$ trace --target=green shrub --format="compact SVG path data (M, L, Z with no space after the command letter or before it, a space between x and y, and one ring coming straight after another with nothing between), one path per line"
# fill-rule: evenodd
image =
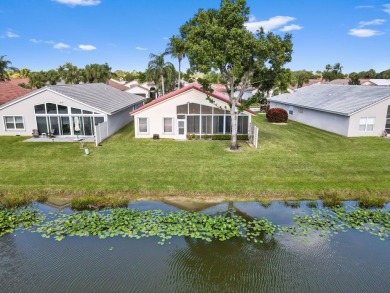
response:
M24 195L6 195L1 198L1 204L6 208L10 208L26 206L32 203L32 199Z
M323 206L326 207L331 208L335 207L339 207L343 206L343 203L340 197L336 194L327 194L322 197Z
M359 207L364 208L370 208L372 207L383 208L386 202L387 201L383 198L366 196L362 196L358 198L358 203Z
M276 123L286 123L288 119L288 115L287 111L281 108L272 108L267 111L266 117L269 122Z
M222 135L215 135L217 134L211 135L202 135L202 136L194 134L187 134L187 139L190 140L206 139L217 140L231 140L231 136L230 134ZM242 140L244 141L249 139L248 135L244 134L238 134L237 136L237 140Z

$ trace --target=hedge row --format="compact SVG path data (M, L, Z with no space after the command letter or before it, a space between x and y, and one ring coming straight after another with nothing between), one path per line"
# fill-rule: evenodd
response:
M201 135L203 136L192 134L187 134L187 139L192 140L204 139L219 140L231 140L231 135ZM238 134L237 136L237 140L249 140L248 135Z

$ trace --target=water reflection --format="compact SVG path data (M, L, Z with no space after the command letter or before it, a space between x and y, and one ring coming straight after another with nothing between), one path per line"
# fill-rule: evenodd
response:
M184 237L173 237L169 245L159 246L157 238L144 238L139 240L117 237L102 240L95 237L68 237L60 242L50 239L44 239L34 232L18 232L0 237L0 276L1 292L194 292L388 292L390 285L388 274L390 267L389 240L381 241L376 237L369 234L352 231L333 236L331 242L315 233L302 242L300 237L280 236L262 236L263 243L249 242L242 238L235 238L224 242L216 241L210 242ZM167 212L182 209L197 210L207 214L229 216L233 212L247 220L264 217L276 224L291 224L295 212L310 212L304 201L297 207L286 206L284 202L274 202L265 208L260 202L235 202L203 205L162 203L154 201L133 203L129 206L143 210L151 209L162 209ZM56 210L51 207L37 205L45 214ZM351 207L356 203L350 202L345 205ZM70 208L63 211L71 214Z

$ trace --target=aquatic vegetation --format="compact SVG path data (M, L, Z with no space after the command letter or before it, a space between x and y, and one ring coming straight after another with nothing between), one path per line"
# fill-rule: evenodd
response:
M333 194L328 194L322 197L323 207L333 208L335 207L339 207L343 206L343 204L342 199L335 193L331 193Z
M364 208L373 208L371 207L379 208L383 208L386 202L385 198L368 196L362 196L358 198L358 203L359 207Z
M4 208L14 208L19 207L26 206L32 203L32 198L25 195L4 195L0 200L1 203Z
M56 240L61 240L67 236L84 236L93 235L102 238L120 236L124 237L137 238L156 236L160 238L161 244L175 236L181 236L195 238L210 241L214 239L222 241L230 239L234 237L246 237L252 240L263 232L271 236L277 227L265 219L258 219L248 222L242 218L230 213L230 216L212 216L200 213L192 212L176 212L164 213L160 210L141 211L133 209L118 208L108 210L87 212L87 211L73 213L69 215L61 214L57 218L47 222L37 229L44 237L48 238L53 235Z
M382 210L354 209L348 209L341 207L330 209L320 209L316 210L310 215L299 215L294 217L295 223L306 232L310 229L314 229L318 231L323 235L337 234L340 232L347 232L347 229L354 229L363 232L365 231L377 236L382 240L389 237L390 227L390 211Z
M312 201L308 201L306 205L308 206L306 207L313 209L318 207L318 205L317 201L313 200Z
M163 244L174 236L205 240L209 242L214 240L223 241L239 237L255 242L264 242L269 237L290 235L303 237L316 234L327 237L353 229L363 232L367 232L377 236L382 240L389 238L390 228L390 211L382 209L365 209L352 207L314 208L315 201L306 204L313 208L309 211L296 211L293 218L294 224L290 225L277 225L264 218L242 217L235 213L233 209L215 215L211 215L195 212L182 211L178 212L164 212L160 210L153 210L141 211L136 209L122 208L113 208L89 211L77 211L71 214L59 213L50 214L46 219L38 211L26 208L14 209L0 209L0 236L18 229L26 229L39 233L46 238L54 237L54 239L59 241L69 236L96 236L102 239L109 237L115 237L119 236L133 238L155 237L159 238L159 243Z
M298 201L289 201L285 200L284 203L285 206L288 207L292 207L290 208L296 209L300 207L300 202Z
M11 208L13 209L0 209L0 236L1 236L7 233L10 233L18 229L27 229L39 224L43 221L44 217L37 210L21 209L17 209Z

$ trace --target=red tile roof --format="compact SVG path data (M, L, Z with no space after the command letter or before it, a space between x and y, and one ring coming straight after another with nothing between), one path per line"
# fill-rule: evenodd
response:
M9 81L1 81L0 84L0 105L4 104L24 95L29 93L33 90L29 89L26 89L14 84L13 82Z
M131 112L130 111L130 115L133 115L138 112L160 103L166 100L174 97L185 92L193 89L206 94L210 95L210 96L226 103L230 103L230 101L228 97L222 94L214 92L212 93L208 93L204 91L201 89L201 85L197 83L192 83L187 86L169 93L160 97L141 107ZM244 111L255 115L257 114L252 111L248 109ZM241 104L237 103L237 107Z
M126 86L115 81L110 79L109 81L108 79L108 84L113 87L119 90L124 91L125 91L129 89L130 88Z

